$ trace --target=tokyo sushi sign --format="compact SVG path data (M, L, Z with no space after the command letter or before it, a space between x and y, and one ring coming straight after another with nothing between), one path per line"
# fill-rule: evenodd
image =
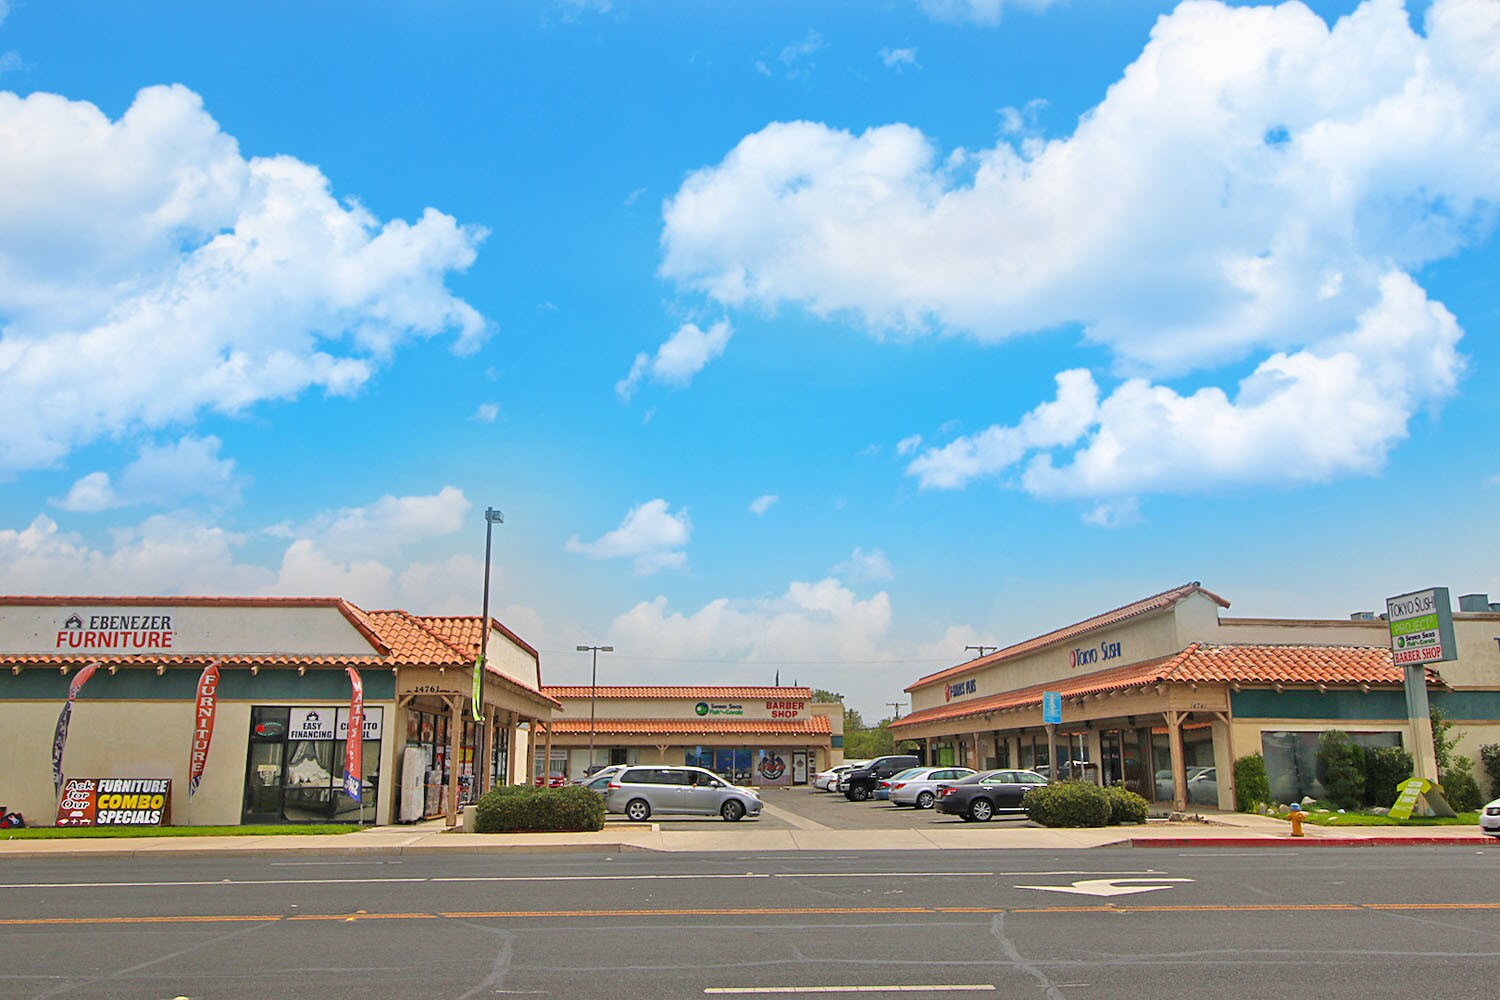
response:
M1450 596L1447 588L1433 588L1387 599L1387 615L1393 660L1396 665L1414 665L1455 659L1457 654L1453 626Z

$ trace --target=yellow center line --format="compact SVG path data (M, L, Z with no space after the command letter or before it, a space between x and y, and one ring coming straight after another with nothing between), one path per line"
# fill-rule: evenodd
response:
M370 920L423 920L526 919L584 917L751 916L808 915L976 914L1020 914L1055 915L1097 913L1134 914L1157 913L1266 912L1271 913L1389 911L1412 910L1435 911L1477 911L1500 910L1500 902L1378 903L1147 905L1091 905L1036 907L822 907L525 910L302 914L168 915L0 918L0 927L113 925L118 924L177 924L302 921L348 922Z

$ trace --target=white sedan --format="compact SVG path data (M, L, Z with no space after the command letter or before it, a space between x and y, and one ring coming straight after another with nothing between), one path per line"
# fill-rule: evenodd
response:
M975 773L972 769L961 767L928 767L917 769L891 781L890 800L893 805L914 806L919 809L931 809L936 799L936 787L941 782L951 783Z
M1487 804L1481 811L1479 821L1481 832L1491 836L1500 837L1500 799L1495 799Z
M869 762L867 761L847 761L817 775L815 779L815 787L828 791L834 791L839 790L839 780L851 770Z

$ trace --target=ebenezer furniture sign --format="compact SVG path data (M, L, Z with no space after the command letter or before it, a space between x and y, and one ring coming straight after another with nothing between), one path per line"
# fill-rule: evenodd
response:
M69 778L64 785L56 822L57 826L159 826L168 820L171 779Z

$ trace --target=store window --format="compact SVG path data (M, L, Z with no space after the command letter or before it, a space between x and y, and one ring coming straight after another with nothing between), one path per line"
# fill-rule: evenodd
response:
M1272 799L1278 803L1295 803L1307 796L1320 800L1327 793L1323 783L1323 773L1318 761L1318 745L1322 733L1318 731L1263 731L1261 735L1263 753ZM1359 746L1376 747L1398 747L1402 745L1402 734L1396 731L1348 732L1351 742Z
M252 706L245 794L241 816L244 822L375 822L377 816L383 708L376 706L364 709L361 790L361 801L357 802L343 791L342 782L349 709L335 706Z

